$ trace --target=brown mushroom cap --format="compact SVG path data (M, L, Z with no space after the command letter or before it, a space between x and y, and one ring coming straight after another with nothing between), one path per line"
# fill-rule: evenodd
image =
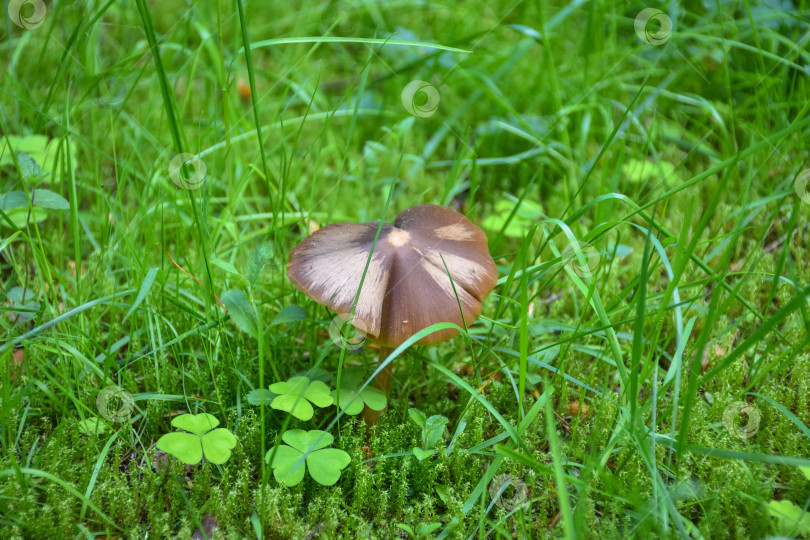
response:
M497 283L497 269L489 253L486 235L465 216L445 207L429 204L409 208L400 213L392 225L384 223L374 250L357 304L352 324L366 333L375 342L386 347L395 347L420 330L439 322L452 322L463 327L459 304L467 325L471 324L481 312L481 303ZM314 300L338 313L350 313L378 227L380 222L364 223L335 223L322 228L305 239L292 250L286 274L295 286ZM454 328L435 332L420 340L418 344L434 344L451 338L459 333ZM455 292L447 274L448 270L455 286Z

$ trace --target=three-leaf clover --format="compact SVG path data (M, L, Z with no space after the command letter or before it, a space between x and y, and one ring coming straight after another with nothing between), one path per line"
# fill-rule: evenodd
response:
M362 371L351 368L344 371L341 377L339 399L339 408L349 415L356 415L363 411L364 404L376 411L380 411L385 408L387 401L386 395L377 388L367 387L358 393L357 388L362 378ZM330 395L336 404L338 401L338 390L333 390Z
M275 383L269 386L269 390L277 395L271 403L271 408L285 411L302 420L309 420L313 417L314 411L311 403L323 408L332 405L334 401L330 395L328 386L320 381L312 381L308 378L303 376L295 376L284 382Z
M273 475L278 482L287 486L294 486L302 481L307 467L312 478L320 484L327 486L334 485L340 477L342 471L351 461L349 454L343 450L326 447L332 444L334 437L329 433L319 430L306 431L298 429L285 431L281 439L289 445L280 445L276 450L273 458L273 450L268 451L265 458L273 469Z
M158 448L172 455L185 464L194 464L199 463L203 456L209 461L216 464L223 464L230 458L231 450L235 447L237 439L230 431L224 428L215 429L219 422L214 416L206 413L194 414L186 414L174 418L171 423L173 427L185 430L185 432L175 432L164 435L156 442Z

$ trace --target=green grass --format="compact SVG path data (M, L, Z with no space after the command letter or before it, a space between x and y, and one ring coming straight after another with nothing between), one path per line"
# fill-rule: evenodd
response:
M810 277L808 248L810 196L793 185L810 166L809 8L806 1L656 3L673 21L660 46L639 39L633 21L647 5L601 1L431 2L286 3L141 1L47 3L44 24L25 30L4 19L0 84L0 193L53 191L69 203L13 209L8 196L0 204L0 532L3 538L188 537L213 515L225 538L407 538L399 525L439 524L430 538L729 538L800 537L803 531L768 510L789 501L809 523L810 481L800 467L810 465ZM323 408L307 423L246 399L251 391L317 367L336 377L341 365L376 369L377 350L366 346L357 355L335 346L327 334L333 313L307 299L284 277L289 251L315 227L339 221L390 220L408 206L429 202L454 207L485 228L501 280L467 335L432 347L409 347L397 353L389 407L369 440L357 420ZM310 478L290 489L277 483L263 458L286 429L328 429L352 460L335 487L320 486ZM228 463L186 466L154 447L175 414L210 412L239 439ZM410 406L451 419L439 456L419 461L410 453L422 434L406 412ZM181 189L170 177L170 160L178 153L198 154L207 174L200 190ZM95 402L100 390L116 385L135 397L133 413L120 424L102 418ZM401 105L401 92L413 79L431 83L441 98L434 113L415 117ZM219 303L242 290L255 319L250 332L240 331ZM253 285L229 269L247 273L251 253L267 242L273 254ZM746 401L760 417L749 438L738 434L754 413L724 424L724 410ZM305 308L308 319L273 325L277 313L292 304ZM525 494L525 505L496 504L493 499L507 474L526 491L507 486L499 502ZM79 422L100 417L108 431L96 436L80 434ZM28 153L48 176L34 175Z

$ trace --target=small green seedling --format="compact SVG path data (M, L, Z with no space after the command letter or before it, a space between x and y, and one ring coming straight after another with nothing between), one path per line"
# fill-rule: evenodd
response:
M240 273L231 263L220 259L213 258L211 263L238 277L247 285L248 292L238 289L229 289L221 294L220 299L234 323L241 331L255 337L259 329L259 320L257 319L253 293L254 287L262 271L272 257L273 252L271 243L264 243L257 247L249 256L244 274Z
M221 301L227 309L229 315L237 327L243 332L254 337L258 330L258 324L254 309L249 297L245 292L240 289L231 289L222 293L220 297Z
M415 530L407 524L401 523L396 524L397 527L407 532L410 538L416 540L421 540L429 537L429 535L441 527L442 523L436 522L438 523L420 523Z
M295 376L284 382L280 382L270 385L269 390L277 395L271 403L271 408L285 411L302 420L310 420L314 414L313 404L322 408L330 406L334 403L327 385L320 381L312 381L308 378L303 376Z
M329 433L319 430L313 430L307 431L296 429L285 431L281 439L289 445L280 445L276 450L273 458L273 450L268 451L265 457L267 463L271 465L275 479L280 483L288 487L296 485L302 481L307 467L312 478L320 484L327 486L334 485L340 477L341 471L350 463L351 459L348 453L340 449L326 448L334 442L334 437Z
M42 169L36 159L24 152L16 152L17 160L22 176L22 180L31 188L24 191L16 190L0 194L0 210L4 211L13 223L19 227L24 228L26 221L43 221L48 215L48 210L70 210L70 203L58 193L43 188L33 187L48 176ZM0 164L6 163L11 164L10 152L6 152L6 156L0 155ZM0 226L4 227L8 226L6 220L0 220ZM0 141L0 154L5 146L4 141Z
M189 465L199 463L204 456L209 462L216 464L223 464L231 457L231 451L237 443L236 437L228 430L224 428L215 429L219 422L214 416L205 413L195 415L191 414L180 415L172 420L171 425L186 432L175 432L164 435L157 442L157 447L178 459L182 462Z
M426 418L425 414L419 410L411 407L408 412L411 418L422 430L422 435L421 444L423 448L414 447L413 452L416 458L421 461L437 453L436 446L441 439L445 430L445 426L449 423L449 419L441 415L436 415Z
M377 411L383 410L387 404L387 399L385 393L375 388L367 387L358 393L357 389L362 380L362 371L353 368L349 368L342 373L340 384L339 406L347 415L356 415L362 412L365 404L371 409ZM330 395L336 404L338 400L338 394L337 390L333 390Z

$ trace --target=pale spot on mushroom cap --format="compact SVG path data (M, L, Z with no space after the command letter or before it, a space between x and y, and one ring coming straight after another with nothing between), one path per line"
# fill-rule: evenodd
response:
M449 225L443 226L435 230L436 236L444 240L461 241L471 241L475 239L475 230L470 228L469 226L463 223L457 223Z
M401 247L409 243L412 236L407 231L396 229L390 232L387 237L387 241L391 246L396 247Z

